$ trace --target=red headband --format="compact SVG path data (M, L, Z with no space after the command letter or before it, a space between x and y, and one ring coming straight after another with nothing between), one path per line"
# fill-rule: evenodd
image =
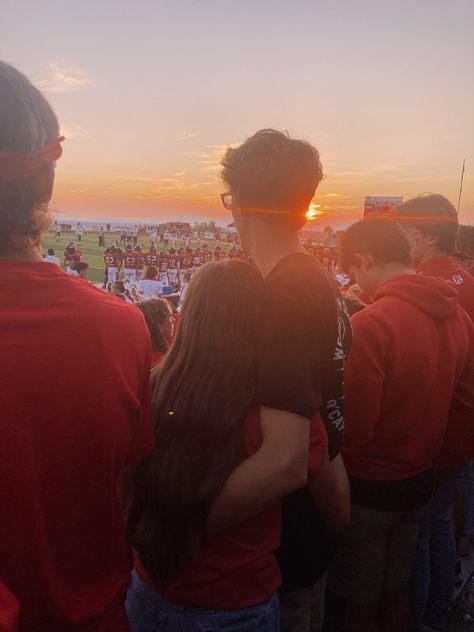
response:
M45 164L53 162L59 159L62 154L62 148L60 143L66 139L61 136L38 150L25 157L20 157L6 151L0 151L0 181L11 181L24 179L35 175L42 170Z

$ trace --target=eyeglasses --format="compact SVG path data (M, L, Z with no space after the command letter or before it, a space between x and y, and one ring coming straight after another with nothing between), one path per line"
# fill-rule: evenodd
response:
M228 192L225 192L220 195L222 203L225 209L230 210L232 210L232 195L230 191L226 191Z

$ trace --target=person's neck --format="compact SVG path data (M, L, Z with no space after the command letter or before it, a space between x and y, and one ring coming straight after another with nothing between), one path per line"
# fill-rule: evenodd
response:
M416 274L415 270L411 266L407 266L403 264L396 262L390 262L379 266L377 273L376 282L376 286L375 290L373 294L375 294L377 290L383 283L396 276L403 275L412 274Z
M450 256L447 253L435 247L431 248L428 248L424 253L418 265L419 266L423 265L429 261L442 257Z
M23 249L13 250L8 250L2 253L0 256L1 259L24 261L33 262L42 261L43 259L40 246L32 246Z
M253 231L250 252L256 264L264 277L267 276L279 261L290 254L306 252L301 244L298 231L290 231L287 229L270 229L266 226L264 227L258 227Z

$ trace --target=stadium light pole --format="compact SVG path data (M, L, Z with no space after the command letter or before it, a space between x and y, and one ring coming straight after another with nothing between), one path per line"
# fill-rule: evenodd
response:
M464 174L465 170L465 157L463 161L462 170L460 184L458 200L457 211L457 212L459 216L460 202L462 193L463 181Z

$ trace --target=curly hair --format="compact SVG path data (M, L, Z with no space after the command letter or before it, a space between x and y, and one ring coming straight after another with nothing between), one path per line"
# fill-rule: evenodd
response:
M247 209L256 211L269 210L277 211L277 214L267 213L261 216L272 218L279 217L287 220L292 219L304 224L307 208L323 176L319 153L316 148L306 141L289 138L289 134L273 129L261 129L237 148L228 148L221 162L222 168L221 176L231 192L237 195L241 206Z
M155 298L141 301L135 305L141 310L144 315L146 323L150 333L152 347L154 351L159 351L164 353L168 351L170 345L165 338L159 327L170 316L171 310L166 299Z

